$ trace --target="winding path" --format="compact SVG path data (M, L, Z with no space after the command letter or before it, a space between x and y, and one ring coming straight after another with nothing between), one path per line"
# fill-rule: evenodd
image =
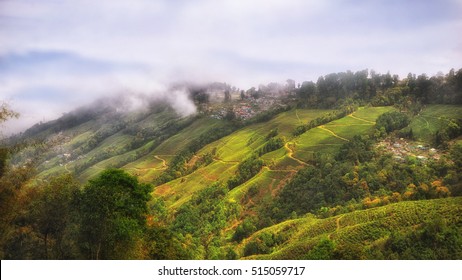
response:
M317 127L319 127L319 128L328 132L334 136L335 137L342 140L349 142L349 140L340 136L336 134L332 131L324 127L326 126L322 125Z
M375 124L375 122L360 118L353 115L353 113L351 114L347 115L351 117L352 117L352 118L366 122L371 124Z
M289 146L289 142L286 142L284 146L285 148L288 152L288 157L296 161L301 164L307 166L305 165L309 165L305 162L301 161L301 160L296 158L293 156L294 152Z
M162 161L162 168L160 169L156 169L159 170L166 169L167 167L166 160L161 158L157 155L156 155L153 157L161 161Z

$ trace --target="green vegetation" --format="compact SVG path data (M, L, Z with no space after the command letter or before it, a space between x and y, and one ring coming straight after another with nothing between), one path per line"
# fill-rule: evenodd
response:
M379 117L376 122L376 127L379 131L383 130L387 133L406 127L409 123L410 122L409 118L406 114L398 112L388 112L390 113L385 113L379 116Z
M108 105L99 104L70 113L55 121L36 125L22 135L2 142L0 148L0 257L8 259L362 259L457 259L462 257L461 215L462 175L462 110L462 70L435 77L410 75L402 80L389 74L383 75L366 71L334 73L319 78L317 82L303 82L300 87L271 84L241 91L222 84L212 92L223 90L223 98L208 95L207 86L189 89L199 114L183 118L165 103L151 104L142 112L121 112ZM15 116L5 105L0 111L0 122Z
M408 129L412 130L414 139L434 144L438 146L452 138L456 137L462 133L460 129L461 125L462 108L460 106L450 105L426 105L420 113L412 119ZM436 139L438 135L439 139Z
M147 209L146 203L150 198L149 194L152 189L150 185L138 183L137 179L120 170L110 169L101 173L97 178L90 180L83 190L79 198L80 230L80 234L82 250L85 256L90 259L106 259L137 258L136 251L137 243L141 240L146 221Z
M461 218L460 214L462 201L460 197L433 200L402 202L366 210L357 211L340 215L325 219L319 219L312 216L286 221L264 229L255 233L240 244L238 251L245 255L247 245L272 236L272 240L265 243L264 250L256 250L251 258L260 259L403 259L438 259L459 258L462 252L461 227Z

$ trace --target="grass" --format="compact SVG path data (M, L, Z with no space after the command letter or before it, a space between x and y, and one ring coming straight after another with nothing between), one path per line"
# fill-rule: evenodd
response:
M393 107L360 107L357 111L350 115L328 123L322 126L309 130L294 140L294 156L304 161L309 161L313 159L313 155L317 152L332 153L338 150L338 148L356 135L367 134L373 127L377 117L386 112L393 110Z
M462 117L462 107L454 105L427 105L420 114L415 117L411 122L409 126L413 131L414 136L417 140L422 141L430 144L432 140L435 133L446 125L449 119L456 119Z
M379 107L361 107L351 115L355 117L363 119L371 122L375 122L378 117L384 113L394 110L393 107L389 106L383 106Z

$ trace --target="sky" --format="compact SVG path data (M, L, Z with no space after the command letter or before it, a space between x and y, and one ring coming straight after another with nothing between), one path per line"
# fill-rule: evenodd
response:
M170 83L179 81L204 82L224 82L243 89L271 82L283 83L290 78L298 83L311 80L316 81L319 76L335 72L356 71L367 69L382 73L390 72L404 77L409 73L433 75L462 67L462 0L378 0L374 1L350 0L188 0L0 0L0 102L6 102L22 115L19 120L6 123L1 129L9 133L20 131L39 121L48 121L97 98L119 94L166 95L179 104L186 97L180 92L169 93L167 89Z

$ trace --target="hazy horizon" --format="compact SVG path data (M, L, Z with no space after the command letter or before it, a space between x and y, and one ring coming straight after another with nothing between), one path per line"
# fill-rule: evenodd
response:
M31 0L2 0L0 5L0 101L7 101L13 109L21 113L21 119L7 123L4 129L9 132L18 132L41 120L47 121L98 98L122 92L150 95L163 95L170 83L178 81L223 82L245 89L254 86L293 79L298 83L331 73L367 69L382 73L398 74L402 78L409 73L434 75L441 71L446 73L452 68L461 68L462 50L462 0L430 1L304 1L300 0L246 1L156 1L140 0L134 1L44 0L39 2ZM174 97L172 103L185 101L183 94L178 94L178 102Z

